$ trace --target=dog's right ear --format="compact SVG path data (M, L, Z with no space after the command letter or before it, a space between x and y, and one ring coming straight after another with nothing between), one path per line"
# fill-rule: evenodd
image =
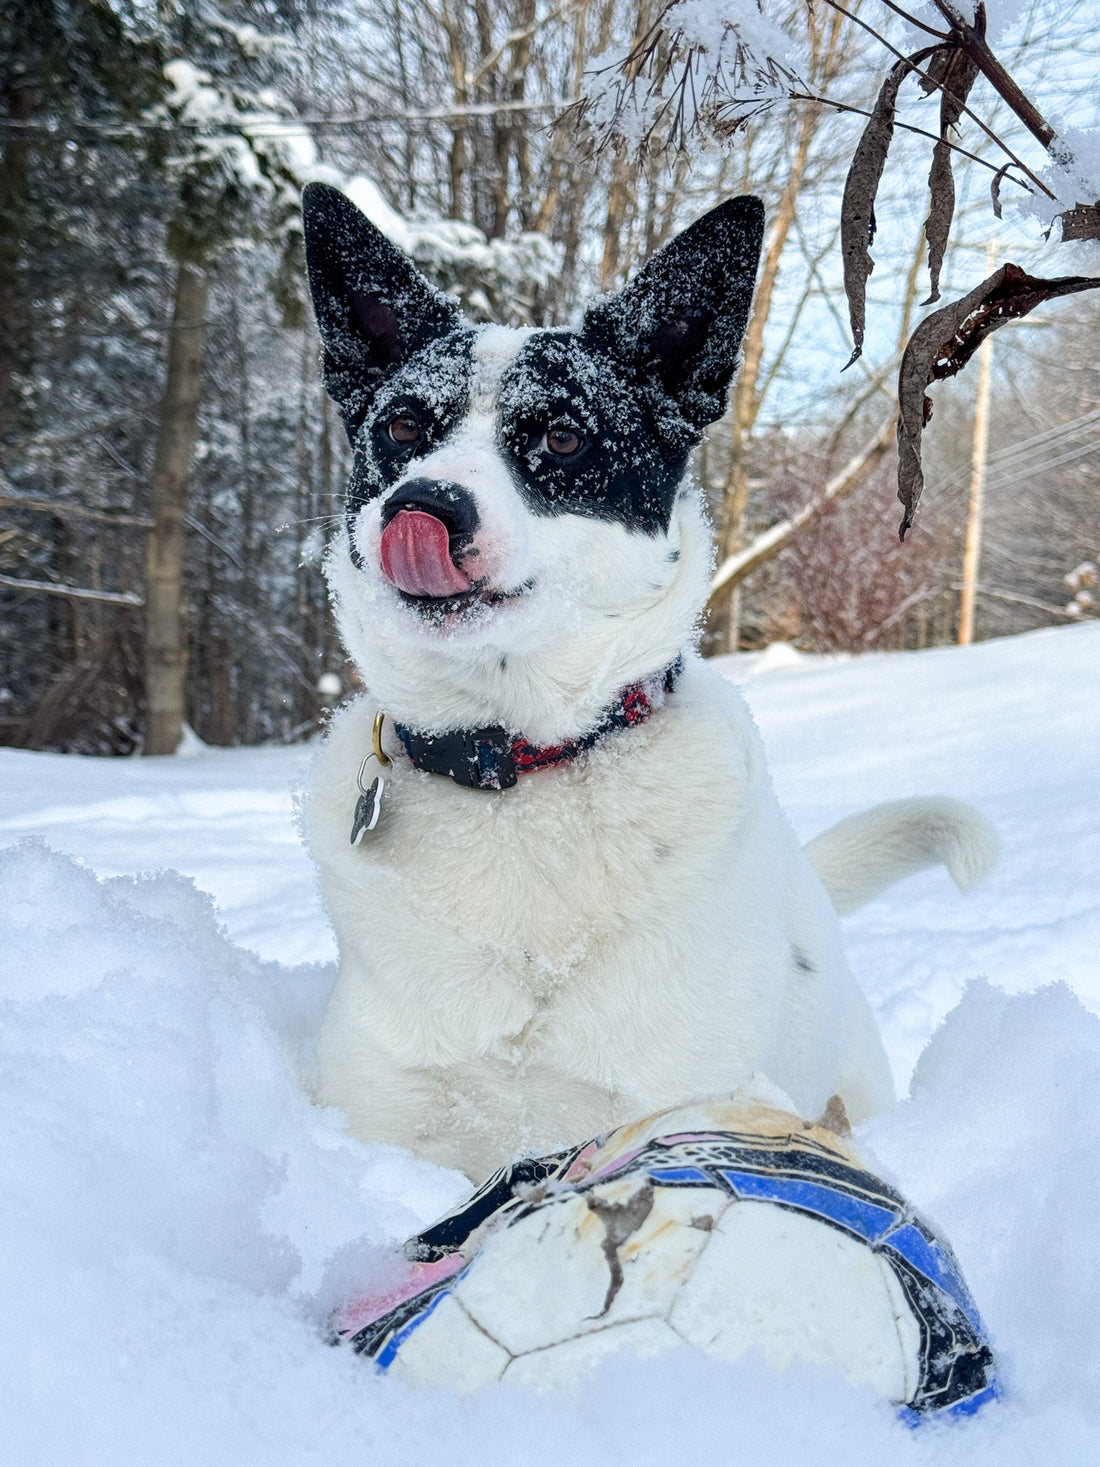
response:
M655 386L677 405L683 420L695 437L722 415L750 312L763 235L764 213L760 199L744 195L721 203L658 251L620 294L599 300L587 310L582 333L591 344L615 357L635 380Z
M316 319L323 346L323 369L326 388L339 407L349 439L353 439L382 380L429 341L460 328L461 318L457 303L431 285L411 263L338 189L314 181L303 189L302 202L307 266Z

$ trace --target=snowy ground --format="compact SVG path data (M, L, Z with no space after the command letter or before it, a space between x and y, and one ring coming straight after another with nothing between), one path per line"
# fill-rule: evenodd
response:
M797 658L781 649L732 663L763 729L781 799L804 837L873 800L940 791L975 800L1001 828L1006 853L995 875L964 899L941 873L915 877L846 922L851 959L879 1014L902 1092L917 1062L910 1099L863 1133L885 1168L953 1241L998 1345L1008 1399L972 1422L909 1433L879 1404L812 1371L773 1375L760 1363L723 1366L685 1348L652 1361L616 1360L577 1392L540 1397L504 1386L471 1398L406 1391L319 1342L319 1321L378 1253L462 1195L460 1180L394 1150L349 1142L335 1113L312 1110L295 1081L331 977L332 944L293 821L293 793L308 757L301 749L198 753L189 759L100 761L0 751L0 1289L0 1464L126 1464L480 1463L499 1457L577 1464L762 1462L1093 1463L1100 1453L1100 1275L1094 1254L1100 1175L1100 623L977 646L839 662Z

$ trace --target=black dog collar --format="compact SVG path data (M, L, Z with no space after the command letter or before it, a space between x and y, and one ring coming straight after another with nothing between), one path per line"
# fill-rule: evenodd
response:
M503 790L515 786L519 775L569 762L592 747L608 733L640 724L662 703L665 694L672 691L684 668L682 654L668 668L624 689L596 727L582 737L550 746L537 746L499 726L452 730L437 734L421 733L397 722L394 726L407 754L416 769L447 776L463 787L487 790Z

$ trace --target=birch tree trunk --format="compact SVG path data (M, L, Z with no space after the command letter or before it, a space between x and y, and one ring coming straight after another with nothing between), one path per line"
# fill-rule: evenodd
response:
M151 513L154 525L148 536L145 642L146 735L145 754L174 754L181 738L184 719L187 652L184 583L185 526L191 465L196 440L209 283L208 273L189 265L180 265L177 278L174 311L169 340L166 381L161 406L153 473Z
M752 436L766 390L760 382L764 351L764 338L781 258L795 219L811 153L825 111L820 106L807 104L801 114L788 178L772 215L750 320L743 342L743 363L733 391L729 470L719 516L718 549L720 562L735 554L743 546L749 494L749 460ZM705 647L710 655L738 650L741 614L738 582L711 594ZM833 74L843 35L844 12L834 12L820 28L811 11L812 60L810 73L816 85Z

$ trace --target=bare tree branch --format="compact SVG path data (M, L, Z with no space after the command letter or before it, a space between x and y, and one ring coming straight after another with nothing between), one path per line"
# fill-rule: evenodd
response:
M827 483L821 493L810 500L793 515L779 522L757 536L750 544L728 556L718 568L711 582L711 596L738 584L781 551L808 524L819 516L832 504L857 489L876 462L883 457L895 441L896 413L891 413L871 440Z
M942 41L946 41L949 33L939 31L920 20L897 4L892 0L880 0L885 6L900 16L913 26Z
M980 165L999 177L1005 177L1008 169L1018 166L1049 197L1054 198L1052 191L1032 174L1028 168L1013 157L1006 164L999 166L965 148L953 141L947 139L947 146L953 151ZM831 109L870 118L872 114L871 109L864 108L826 96L800 92L791 92L789 100L819 103ZM894 125L898 129L939 142L939 134L895 118ZM1030 192L1021 180L1011 179L1014 183Z
M466 76L466 85L471 91L478 85L485 75L495 67L508 49L534 37L540 30L576 7L580 0L563 0L563 2L542 15L536 16L529 24L513 29L482 59L474 72Z
M1010 108L1044 147L1049 150L1056 137L1054 130L991 51L985 39L985 5L979 0L975 13L976 24L966 21L951 0L932 0L936 7L950 24L953 40L963 49Z
M978 584L975 589L978 595L1015 604L1023 605L1069 621L1077 620L1077 615L1073 612L1067 611L1065 607L1059 607L1047 602L1023 594L985 586ZM952 583L952 589L957 591L962 589L962 583Z
M0 495L0 506L20 508L54 515L61 519L81 519L119 526L149 530L153 522L147 517L88 508L61 501L32 499L15 493Z
M968 106L962 103L961 114L969 117L1013 162L1039 188L1051 198L1056 197L1051 189L1041 181L998 135ZM846 16L864 29L882 44L884 48L900 60L908 59L889 40L859 16L845 9L835 0L824 0L830 6ZM985 45L983 39L982 44L985 57L996 66L998 75L1006 80L1025 103L1023 93ZM964 47L982 72L992 81L989 70L983 64L976 51L964 44L964 38L960 35L955 42ZM943 90L936 78L918 64L911 64L911 70L929 82L937 90ZM1054 133L1036 111L1036 116L1049 133L1049 141L1053 141ZM1016 107L994 81L993 85L1015 111ZM940 0L934 0L941 9Z
M22 591L49 594L74 599L135 607L144 606L144 599L135 592L109 592L93 589L68 586L56 583L18 578L0 573L0 586Z

